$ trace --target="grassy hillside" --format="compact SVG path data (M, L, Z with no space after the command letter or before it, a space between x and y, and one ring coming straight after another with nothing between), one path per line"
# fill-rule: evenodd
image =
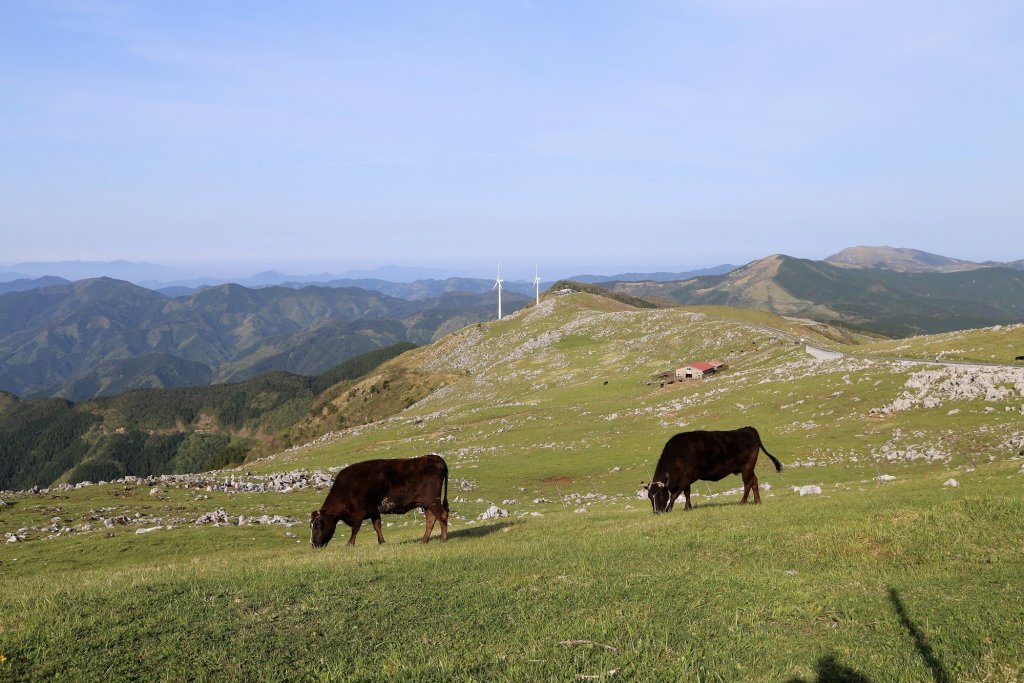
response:
M621 302L578 292L548 299L500 322L474 325L382 365L338 406L384 394L384 376L444 377L440 387L397 415L340 431L212 479L258 482L293 470L326 470L362 459L441 452L449 463L452 533L448 544L417 545L423 517L385 517L385 547L365 528L353 549L336 540L322 552L311 551L304 522L327 493L323 488L260 493L202 490L162 481L163 496L153 497L147 481L12 497L0 511L0 531L25 537L0 549L7 590L0 593L0 610L11 616L0 640L3 673L15 678L285 680L897 680L1019 680L1024 673L1024 623L1015 597L1024 575L1020 459L1024 379L1003 368L979 369L961 386L958 371L873 359L816 360L788 338L801 325L778 318L747 319L724 310L637 309ZM756 425L767 447L787 465L781 476L760 462L764 504L739 507L738 477L694 486L694 511L656 516L636 495L669 435L685 429L738 427ZM729 368L709 380L661 385L654 374L705 357L723 359ZM279 514L296 520L297 526L196 526L196 516L222 507L229 517ZM503 520L477 519L492 504L510 512ZM100 519L122 514L138 521L108 529ZM820 485L819 495L799 496L790 486ZM829 344L807 327L801 336ZM966 384L993 388L976 394Z
M933 335L918 336L897 340L869 343L856 350L861 353L895 357L905 356L915 358L970 362L1024 364L1015 358L1024 355L1024 325L1018 324L959 331Z

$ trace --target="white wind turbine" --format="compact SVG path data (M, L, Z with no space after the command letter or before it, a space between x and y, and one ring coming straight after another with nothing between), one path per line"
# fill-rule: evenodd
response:
M501 301L503 280L500 275L500 263L498 269L498 275L492 290L497 289L498 295L498 320L502 319L502 306Z
M539 306L539 287L541 280L539 277L539 273L535 265L535 276L534 281L536 293L536 305Z

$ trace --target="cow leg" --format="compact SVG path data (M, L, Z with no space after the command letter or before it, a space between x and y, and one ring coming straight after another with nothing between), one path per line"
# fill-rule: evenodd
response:
M358 519L353 520L352 526L352 530L350 538L347 545L354 546L355 544L355 540L361 526L363 520L360 518L356 518Z
M434 525L437 519L437 516L433 509L428 507L424 509L426 524L425 532L422 541L423 544L428 543Z
M747 503L749 494L753 489L755 504L760 504L759 488L757 477L753 472L747 473L745 472L743 476L744 484L744 493L741 501L741 505Z
M442 507L438 517L440 521L441 528L440 531L441 535L440 537L442 542L446 542L448 534L448 524L449 510Z
M670 491L669 500L665 512L671 512L674 506L674 503L680 494L681 490L674 492L674 493Z
M376 533L379 545L385 543L385 540L382 534L381 525L381 518L378 514L378 516L372 519L373 526Z
M691 491L691 485L687 484L682 490L685 497L685 502L684 511L688 511L692 509L690 497Z

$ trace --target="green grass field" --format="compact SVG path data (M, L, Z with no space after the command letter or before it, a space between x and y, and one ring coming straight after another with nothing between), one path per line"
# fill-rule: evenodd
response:
M165 497L152 497L148 485L118 484L2 497L0 534L25 528L26 540L0 546L0 680L631 681L1018 681L1024 678L1024 531L1022 393L1003 375L992 375L1006 391L997 399L928 390L929 400L893 408L921 367L861 359L814 361L797 346L772 334L764 319L720 311L644 310L577 293L493 324L474 326L392 361L457 378L430 397L391 418L244 466L235 476L334 467L370 457L399 457L439 451L450 464L452 529L448 544L419 545L423 516L385 517L387 545L378 546L368 524L354 548L344 546L344 531L322 552L310 549L305 521L326 491L248 494L166 487ZM686 429L738 427L756 425L767 447L787 466L781 475L761 460L762 506L739 505L739 477L695 486L694 511L655 516L636 495L669 435ZM280 514L298 519L298 526L199 527L187 522L139 536L132 525L48 538L53 517L70 527L98 514L186 520L222 507L231 515ZM660 386L651 376L684 363L712 357L728 362L728 370L708 381ZM492 503L510 511L510 517L483 522L475 519ZM820 484L821 495L799 496L790 486Z

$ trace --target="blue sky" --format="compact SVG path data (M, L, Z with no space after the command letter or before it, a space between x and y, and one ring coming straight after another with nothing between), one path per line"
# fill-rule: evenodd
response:
M663 270L746 262L775 252L817 259L856 244L904 246L972 260L1024 258L1024 11L1020 2L721 0L387 2L133 2L7 0L0 7L0 266L26 260L141 260L206 269L329 271L393 264L490 271L499 260L510 273L532 274L535 262L548 272Z

